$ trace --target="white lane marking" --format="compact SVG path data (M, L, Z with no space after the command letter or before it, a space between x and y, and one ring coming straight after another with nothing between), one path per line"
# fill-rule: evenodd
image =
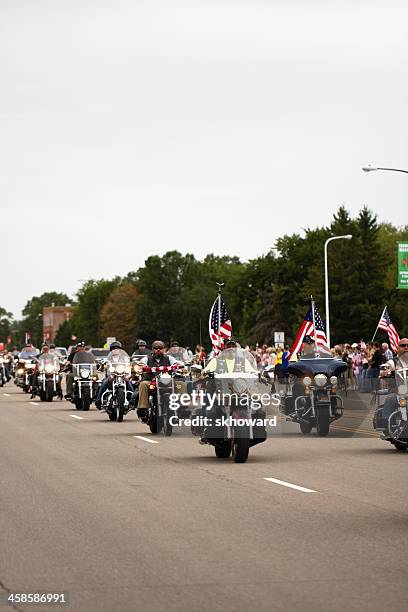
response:
M80 419L78 420L82 420L85 418L77 415L70 414L72 415L69 415L73 418Z
M267 481L269 481L278 484L297 490L307 493L316 493L317 491L310 489L294 484L288 482L273 478L263 478Z
M159 443L155 440L150 439L139 435L134 435L133 437L144 441L153 444L157 444Z
M30 400L30 404L38 406L36 405L39 405L39 403L31 401Z
M8 397L12 396L11 395L7 393L3 393L4 396Z

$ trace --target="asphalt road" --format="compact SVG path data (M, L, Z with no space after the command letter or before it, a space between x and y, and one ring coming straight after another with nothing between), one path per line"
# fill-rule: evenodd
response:
M282 423L268 441L252 449L246 465L216 459L212 447L199 445L197 440L178 431L170 438L152 435L132 411L123 424L109 422L106 415L94 409L87 413L75 412L72 404L56 400L51 404L33 402L11 383L0 390L0 592L68 592L70 610L107 612L118 611L276 611L406 611L407 605L408 453L399 453L372 432L367 399L351 394L346 402L349 408L329 437L302 436L295 425ZM50 609L17 604L15 610ZM292 484L314 492L290 488Z

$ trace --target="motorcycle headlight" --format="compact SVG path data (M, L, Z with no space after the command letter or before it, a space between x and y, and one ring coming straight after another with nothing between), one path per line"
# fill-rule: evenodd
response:
M51 364L46 364L45 367L45 372L49 374L54 373L54 366Z
M327 376L323 374L317 374L314 378L315 384L320 387L323 387L327 382Z
M90 374L90 371L87 369L80 369L80 376L83 378L89 378Z
M337 380L338 380L336 376L331 376L330 378L330 382L332 385L336 385L337 384Z
M311 378L307 376L305 378L304 376L303 382L305 385L306 386L310 386L312 382Z
M125 371L125 366L121 364L118 364L115 370L117 374L123 374Z
M24 373L24 369L21 368L17 370L17 374L20 375L22 375Z
M165 373L161 375L160 380L161 384L166 385L166 386L170 384L171 384L171 376L168 374Z

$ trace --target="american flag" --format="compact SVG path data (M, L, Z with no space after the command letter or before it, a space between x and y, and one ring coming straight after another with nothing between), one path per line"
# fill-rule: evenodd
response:
M225 339L230 338L232 334L232 324L226 308L226 306L220 295L215 300L210 311L209 322L209 333L213 348L214 354L218 354L224 347Z
M378 324L378 328L383 330L387 332L391 347L391 348L394 353L397 352L397 348L399 343L400 338L394 325L391 320L390 316L386 306Z
M314 308L314 315L316 328L316 332L315 334L313 323L313 311L311 306L304 319L291 350L291 355L295 354L300 350L304 337L308 335L315 340L319 346L324 348L327 350L331 350L328 345L323 322L316 308Z

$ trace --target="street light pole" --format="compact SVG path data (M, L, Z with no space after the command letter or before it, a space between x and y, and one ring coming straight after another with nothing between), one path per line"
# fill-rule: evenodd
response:
M330 242L334 240L343 239L351 239L353 235L347 234L349 235L335 236L331 237L327 239L324 245L324 258L325 280L325 300L326 322L326 333L327 343L329 347L331 346L330 341L330 332L329 309L329 302L328 279L328 268L327 247Z
M373 167L369 165L370 166L362 167L362 171L366 173L380 170L397 172L406 173L408 174L408 170L394 168L382 167Z

